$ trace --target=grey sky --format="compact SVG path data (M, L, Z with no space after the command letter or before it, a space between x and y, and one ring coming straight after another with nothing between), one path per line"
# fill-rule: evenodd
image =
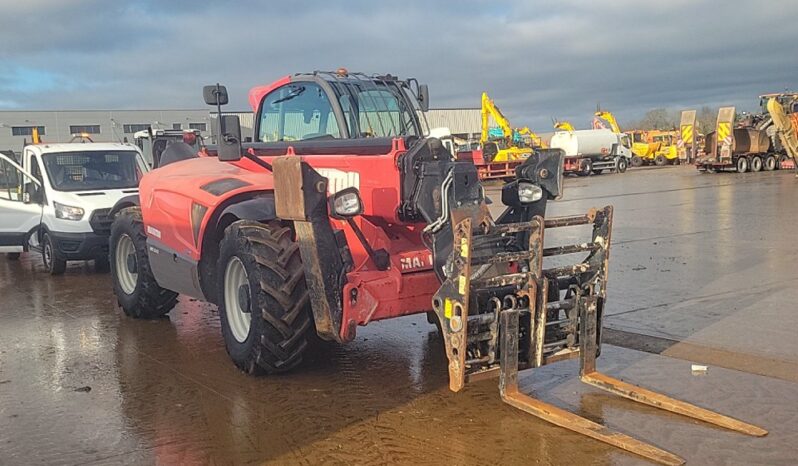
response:
M798 87L798 32L789 20L798 16L798 0L745 1L663 0L648 2L629 0L452 1L430 2L330 1L257 2L252 0L203 2L183 0L0 0L0 109L201 108L201 85L218 81L229 86L233 109L246 109L246 90L294 72L346 67L352 70L416 77L430 85L433 107L478 107L481 92L486 89L515 125L546 131L551 128L551 118L569 119L580 128L587 125L597 104L616 113L622 123L640 118L647 109L664 106L672 109L730 104L749 110L758 106L757 94Z

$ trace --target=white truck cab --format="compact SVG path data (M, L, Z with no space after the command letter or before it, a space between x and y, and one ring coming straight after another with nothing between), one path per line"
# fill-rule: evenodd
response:
M24 147L19 165L8 155L0 154L0 251L9 254L9 258L18 258L20 252L32 249L41 251L45 267L51 274L61 274L69 260L95 260L98 268L107 268L108 254L108 237L112 220L108 215L111 209L120 198L138 193L139 180L149 168L138 148L130 144L108 143L69 143L65 144L37 144Z

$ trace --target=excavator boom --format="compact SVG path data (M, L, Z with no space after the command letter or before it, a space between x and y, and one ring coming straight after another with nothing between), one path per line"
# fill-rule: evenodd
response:
M612 131L616 133L620 133L622 132L618 123L614 116L611 112L607 111L598 110L595 114L596 117L605 120L609 124Z

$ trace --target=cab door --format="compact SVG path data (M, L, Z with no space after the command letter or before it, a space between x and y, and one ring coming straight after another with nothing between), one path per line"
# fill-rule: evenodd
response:
M28 235L39 227L42 217L44 198L44 190L40 182L23 169L6 155L0 153L0 252L17 252L22 251L27 242Z

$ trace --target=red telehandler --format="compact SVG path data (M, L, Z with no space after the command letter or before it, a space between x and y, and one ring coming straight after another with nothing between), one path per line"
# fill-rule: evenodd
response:
M251 91L248 97L256 115L253 142L243 143L238 117L221 114L221 106L228 102L227 89L219 85L204 87L205 103L217 106L219 146L187 159L180 143L172 144L163 155L161 167L143 176L138 196L124 199L116 206L110 248L114 291L126 315L153 319L171 311L180 293L218 304L225 347L235 364L249 374L284 372L299 365L313 332L325 340L344 344L354 339L357 327L379 320L424 312L439 323L449 362L450 389L459 392L468 380L491 375L497 376L504 401L537 417L664 464L682 464L682 458L519 392L518 369L534 368L565 359L580 358L582 381L630 399L752 435L766 435L765 430L600 374L594 364L600 351L613 211L611 205L572 217L545 218L546 203L562 195L562 151L539 149L515 169L515 179L502 186L503 213L493 219L474 164L455 160L438 139L425 137L419 115L428 108L429 90L415 80L340 71L297 74ZM592 230L589 242L545 248L544 238L560 229L578 226Z

